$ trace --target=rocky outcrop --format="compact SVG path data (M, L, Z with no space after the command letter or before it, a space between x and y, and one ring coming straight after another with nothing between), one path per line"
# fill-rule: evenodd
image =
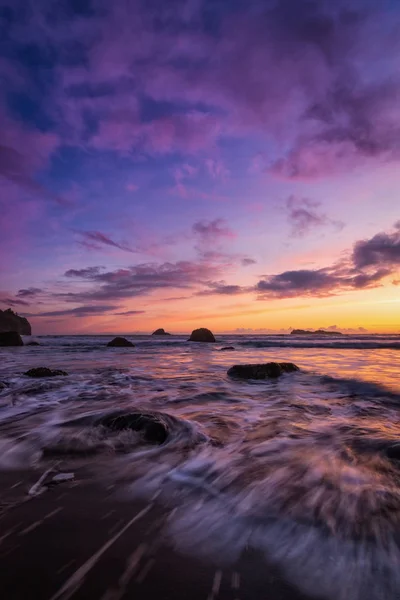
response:
M59 370L52 370L48 368L44 367L36 367L38 368L33 368L24 373L25 376L33 378L43 378L47 377L66 376L69 374L65 371Z
M16 332L22 335L31 335L31 326L27 319L16 314L10 308L5 310L0 310L0 332Z
M291 335L324 335L339 336L344 335L340 332L336 331L332 331L318 330L314 331L298 329L295 329L291 331Z
M167 332L162 328L160 328L156 330L151 334L154 336L167 336L171 335L171 334Z
M166 426L156 415L143 413L128 413L120 411L116 411L101 418L99 422L102 426L115 431L120 431L128 429L141 432L145 440L149 442L161 444L165 442L168 436L168 431Z
M5 332L0 332L0 346L22 346L24 345L21 337L19 333L15 331L9 331Z
M279 377L283 374L300 370L294 363L285 363L269 362L271 363L259 364L252 364L234 365L227 372L229 376L242 379L258 379L275 378Z
M134 344L125 338L123 337L115 337L114 339L109 342L108 342L107 346L110 347L134 347Z
M33 341L29 342L25 345L28 346L38 346L42 345L38 342L36 341Z
M236 349L232 346L226 346L228 347L223 347L219 350L222 351L233 351Z
M188 341L199 342L203 342L212 343L216 342L215 338L213 334L209 329L205 328L200 328L193 331L192 332L190 337Z

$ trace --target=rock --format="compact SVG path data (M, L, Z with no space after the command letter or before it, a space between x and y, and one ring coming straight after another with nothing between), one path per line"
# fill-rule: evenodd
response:
M400 459L400 443L396 443L386 449L386 453L388 457L388 458L398 460Z
M33 378L40 378L60 376L67 376L68 374L67 372L60 370L52 370L48 368L42 367L36 367L38 368L33 368L24 373L24 375Z
M143 413L133 413L115 412L102 417L99 423L103 426L115 431L120 431L128 429L143 432L146 441L153 442L161 444L167 440L168 432L166 425L155 415Z
M125 338L123 337L115 337L112 341L108 342L107 346L110 347L134 347L134 344Z
M232 346L226 346L228 347L223 347L219 350L222 351L233 351L236 349Z
M17 331L9 331L5 332L0 332L0 346L22 346L24 345L22 339L20 335Z
M35 341L31 341L27 343L26 346L40 346L41 344L39 342Z
M22 335L31 335L31 326L27 319L18 315L19 314L15 313L10 309L0 310L0 332L16 332Z
M0 392L8 388L8 386L5 382L1 381L0 382Z
M257 379L276 378L280 376L284 373L299 371L298 367L292 363L283 363L269 362L271 363L259 364L254 364L234 365L227 372L229 376L244 379Z
M190 337L188 341L201 342L205 342L212 343L216 342L215 338L213 334L209 329L205 328L200 328L193 331L192 332Z
M160 328L156 330L151 334L154 336L167 336L171 335L171 334L167 332L162 328Z
M338 331L327 331L319 329L319 330L314 331L298 329L295 329L291 331L291 335L323 335L340 336L344 334Z

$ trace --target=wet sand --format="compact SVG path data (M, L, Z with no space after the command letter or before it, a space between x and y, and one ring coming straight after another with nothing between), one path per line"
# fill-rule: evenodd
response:
M148 503L117 500L113 488L106 489L83 470L77 469L74 481L61 483L34 497L29 497L28 492L41 474L36 472L0 473L1 500L0 505L0 583L1 597L10 600L68 600L123 600L127 599L204 600L306 600L303 596L286 583L274 568L266 564L265 559L250 550L244 553L236 565L217 564L181 555L172 548L161 532L171 510L160 507L156 500Z

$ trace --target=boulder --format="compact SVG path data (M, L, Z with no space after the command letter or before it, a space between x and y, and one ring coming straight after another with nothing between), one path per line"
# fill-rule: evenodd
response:
M5 332L0 332L0 346L22 346L24 345L22 339L20 335L17 331L9 331Z
M160 328L156 330L151 334L154 336L167 336L171 335L171 334L167 332L162 328Z
M16 332L22 335L31 335L31 326L27 319L18 315L19 314L15 313L10 309L0 310L0 332Z
M284 373L299 371L298 367L292 363L285 363L269 362L271 363L257 364L252 364L234 365L227 372L229 376L242 379L258 379L275 378L279 377Z
M166 426L156 415L143 413L130 413L119 411L103 416L98 422L98 424L114 431L120 431L129 429L142 432L144 439L150 442L162 444L168 438L168 431Z
M60 376L67 376L68 374L67 372L60 370L52 370L48 368L44 367L36 367L38 368L33 368L24 373L24 375L33 378L40 378Z
M109 347L134 347L134 344L125 338L123 337L115 337L114 339L107 343L108 348Z
M226 346L228 347L223 347L219 350L222 351L233 351L236 349L232 346Z
M400 458L400 443L396 443L391 446L389 446L386 450L387 457L393 460L399 460Z
M205 328L200 328L193 331L192 331L191 335L188 341L199 342L205 342L212 343L216 342L215 338L213 334L209 329Z

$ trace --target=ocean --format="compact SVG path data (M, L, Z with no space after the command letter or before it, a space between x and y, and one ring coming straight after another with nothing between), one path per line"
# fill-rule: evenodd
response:
M71 467L84 464L123 500L153 498L172 509L165 533L173 546L183 553L233 564L247 547L254 548L284 573L288 580L305 594L332 600L397 600L400 593L400 335L320 336L220 335L215 344L188 343L187 336L128 336L135 348L110 348L105 345L113 336L38 336L39 346L0 349L0 381L6 384L0 392L0 470L10 471L32 467L40 472L62 458ZM260 363L271 361L293 361L301 370L272 380L236 380L226 374L233 364ZM66 377L30 379L22 373L38 365L67 371ZM220 351L224 346L234 346L234 351Z

